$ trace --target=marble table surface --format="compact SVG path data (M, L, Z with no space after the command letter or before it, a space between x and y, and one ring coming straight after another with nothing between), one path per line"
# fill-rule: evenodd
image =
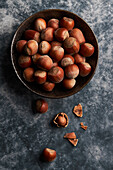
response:
M34 1L26 0L1 0L0 3L0 170L71 170L113 170L113 1L111 0L75 0L32 0ZM75 13L81 17L87 22L94 32L98 40L99 46L99 63L95 75L86 87L76 94L72 96L62 99L47 99L49 106L48 113L41 115L33 115L31 105L32 101L40 97L34 94L21 84L17 77L11 64L10 51L10 47L13 36L19 24L29 16L41 10L47 9L49 8L56 8L68 10ZM62 129L52 127L50 123L56 114L63 111L68 114L70 122L68 128ZM40 155L45 147L54 148L57 152L57 159L51 163L46 163L40 160ZM64 133L71 131L75 131L79 142L76 148L63 138ZM81 119L76 118L72 111L73 106L79 103L81 103L83 107L84 115ZM82 120L88 127L87 131L82 130L79 125Z

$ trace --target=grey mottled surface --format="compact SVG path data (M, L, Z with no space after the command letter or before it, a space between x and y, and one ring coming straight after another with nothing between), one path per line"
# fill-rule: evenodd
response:
M0 170L68 170L113 170L113 5L112 0L92 0L88 1L80 0L32 0L34 1L26 0L1 0L0 3ZM98 40L100 49L99 62L95 75L88 85L78 93L70 97L63 99L47 99L49 105L49 109L47 113L42 115L36 116L32 115L31 101L39 97L32 93L21 84L16 75L12 67L10 57L10 43L15 32L20 23L30 15L38 11L49 8L57 8L69 10L77 14L85 20L90 26L94 32ZM62 129L52 127L50 123L54 116L62 110L68 114L70 122L68 128ZM55 148L57 152L57 157L55 161L51 163L45 163L40 160L40 154L45 147ZM65 132L75 131L79 142L77 147L73 147L69 142L63 139ZM72 107L79 103L83 104L84 116L80 119L76 118L74 114L72 114ZM79 124L82 120L88 126L88 130L84 131L80 128Z

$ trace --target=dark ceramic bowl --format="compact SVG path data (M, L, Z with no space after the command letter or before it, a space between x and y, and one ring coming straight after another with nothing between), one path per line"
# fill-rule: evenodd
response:
M16 73L18 77L21 81L28 89L37 94L45 97L54 98L61 98L65 97L70 96L78 92L84 87L86 86L93 76L94 75L98 60L98 44L94 34L91 29L85 21L75 14L71 12L63 10L57 9L50 9L48 10L41 11L37 13L36 13L28 18L20 25L15 34L12 41L11 48L11 57L13 66ZM45 19L47 21L52 18L56 18L60 19L65 16L72 18L75 20L75 27L81 29L85 37L86 41L87 42L91 43L95 48L95 50L94 54L90 57L87 58L87 62L91 65L92 69L91 73L87 76L86 77L82 77L78 76L76 79L76 83L75 87L70 90L66 90L60 85L56 85L55 89L51 92L47 92L43 90L42 89L40 86L35 83L29 83L24 80L22 74L22 70L18 65L17 61L18 55L16 49L16 42L21 39L23 39L23 34L26 29L32 28L34 20L37 18L41 17Z

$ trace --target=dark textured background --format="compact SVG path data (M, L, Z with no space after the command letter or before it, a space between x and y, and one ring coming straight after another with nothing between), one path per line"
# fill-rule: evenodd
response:
M113 7L112 0L92 0L88 1L80 0L32 0L34 1L26 0L1 0L0 3L0 170L71 170L113 170L113 46ZM68 10L77 14L87 22L94 32L98 40L100 52L99 57L99 63L95 75L88 85L78 93L70 97L62 99L47 99L49 106L48 112L46 114L34 116L32 113L31 102L39 97L31 92L20 83L12 67L10 56L10 45L14 34L19 24L29 16L41 10L49 8L59 8ZM56 114L63 111L68 114L70 122L68 128L62 129L52 127L50 123ZM57 157L55 161L51 163L45 163L40 160L40 154L46 146L57 150ZM75 131L76 135L79 140L77 147L73 147L67 140L63 139L65 132ZM83 105L84 116L80 119L76 118L72 111L73 106L79 103ZM79 124L82 120L88 127L87 131L82 130Z

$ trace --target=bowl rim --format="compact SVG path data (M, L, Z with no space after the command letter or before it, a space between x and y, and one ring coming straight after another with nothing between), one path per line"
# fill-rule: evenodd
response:
M94 75L96 71L99 59L99 48L98 41L95 35L95 34L87 22L75 13L65 10L61 9L45 9L47 10L42 10L35 13L31 15L27 18L24 20L22 22L17 28L15 33L14 34L11 44L10 55L11 53L11 61L15 72L17 76L24 86L32 92L40 96L47 98L58 99L68 97L74 95L82 90L90 81ZM19 75L17 71L16 67L14 63L13 54L13 46L15 38L19 30L24 23L25 22L31 18L36 15L40 12L51 12L49 11L54 11L67 12L78 17L79 18L89 27L95 39L97 46L97 57L95 69L90 77L85 83L84 85L80 87L79 91L78 91L74 93L73 92L73 91L68 94L66 93L60 96L54 96L56 95L52 96L48 95L48 92L45 96L45 94L40 94L34 90L29 87L22 79Z

